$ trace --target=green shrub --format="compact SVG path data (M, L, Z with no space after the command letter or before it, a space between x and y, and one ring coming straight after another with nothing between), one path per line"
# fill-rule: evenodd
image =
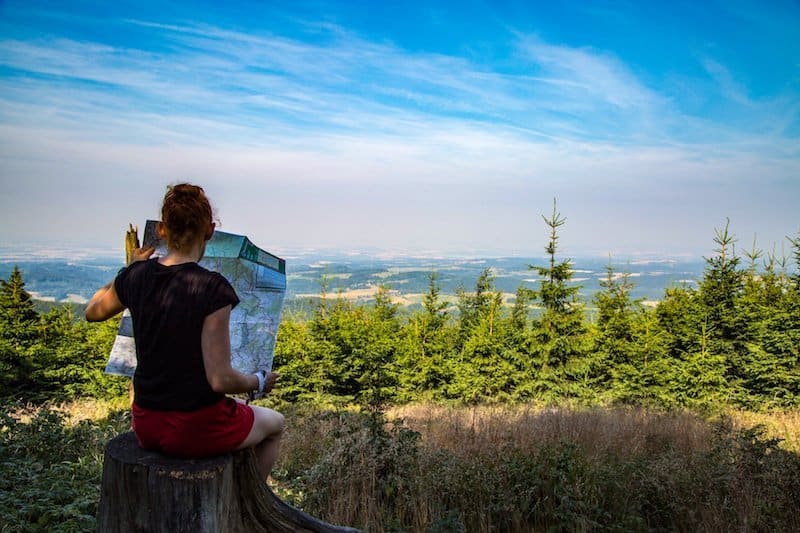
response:
M48 408L42 408L34 412L24 412L12 405L4 405L0 418L0 514L2 518L2 531L94 531L102 466L102 452L105 442L129 423L123 413L116 413L102 423L84 421L70 427L62 414Z

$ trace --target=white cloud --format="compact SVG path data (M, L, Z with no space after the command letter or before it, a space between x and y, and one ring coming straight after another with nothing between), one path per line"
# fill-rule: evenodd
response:
M613 56L596 52L586 48L580 49L544 43L537 38L528 36L520 39L519 47L535 65L543 70L545 77L540 80L555 86L562 92L562 98L577 108L590 108L600 103L608 104L617 108L639 112L649 112L655 107L663 103L663 98L643 85L639 81L629 70Z

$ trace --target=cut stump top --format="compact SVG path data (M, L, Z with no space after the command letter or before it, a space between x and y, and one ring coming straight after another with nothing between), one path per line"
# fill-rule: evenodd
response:
M196 474L218 472L231 463L233 458L231 453L199 459L187 459L168 456L156 451L141 449L133 432L127 432L113 438L108 444L106 450L110 457L123 464L139 465L160 470L174 470L184 472L188 475Z

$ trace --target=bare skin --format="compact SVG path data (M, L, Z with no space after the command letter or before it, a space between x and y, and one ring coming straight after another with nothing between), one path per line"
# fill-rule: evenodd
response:
M226 306L207 316L202 329L201 343L207 378L214 392L227 393L236 393L254 391L258 386L258 378L251 374L242 374L231 367L231 359L229 329L231 306ZM257 406L250 406L254 413L254 422L249 434L237 449L241 449L254 446L258 458L259 468L264 478L268 476L276 459L285 422L283 415L271 409ZM268 373L264 391L269 392L273 387L278 377L277 373Z
M201 346L206 374L209 384L214 391L223 394L247 393L258 388L258 378L253 374L245 374L234 369L231 365L231 353L229 325L231 306L229 305L212 313L205 318L201 334ZM254 413L254 423L248 435L237 449L255 447L260 472L266 480L276 459L285 422L283 415L271 409L257 406L250 406ZM94 294L87 306L85 314L87 321L93 322L106 320L122 312L124 308L117 295L112 281ZM168 251L167 255L159 259L159 263L169 266L190 262L198 262L204 255L206 243L213 233L214 228L213 223L210 231L193 243L186 249ZM139 248L134 251L131 262L149 259L154 252L154 248ZM273 387L278 377L278 373L268 373L265 384L265 392L269 392ZM164 231L163 227L159 227L160 234Z

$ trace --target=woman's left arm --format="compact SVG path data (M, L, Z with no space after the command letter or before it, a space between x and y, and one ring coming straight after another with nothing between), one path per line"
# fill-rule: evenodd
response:
M204 320L201 337L201 346L206 375L209 384L215 392L224 394L243 393L255 390L259 388L259 378L254 374L243 374L232 367L229 324L232 305L228 305L207 316Z

